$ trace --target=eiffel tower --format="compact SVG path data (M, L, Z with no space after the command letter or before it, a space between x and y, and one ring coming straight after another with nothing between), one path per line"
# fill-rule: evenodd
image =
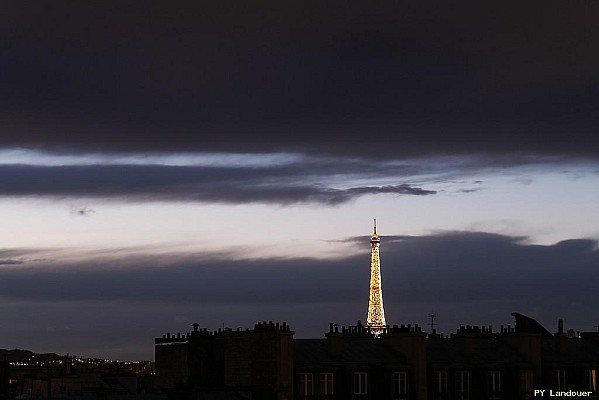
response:
M374 232L370 239L371 249L370 289L369 304L367 320L367 326L370 327L371 332L378 336L385 331L386 327L384 312L383 300L381 283L380 262L379 250L380 244L380 239L377 233L376 226L376 219L374 219Z

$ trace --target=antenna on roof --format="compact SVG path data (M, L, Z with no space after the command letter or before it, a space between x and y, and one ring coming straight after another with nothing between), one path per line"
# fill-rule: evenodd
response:
M435 333L435 329L434 328L436 324L435 323L435 319L437 316L437 315L434 311L429 314L429 317L431 320L430 324L432 333Z
M376 227L376 217L374 220L374 234L377 234Z

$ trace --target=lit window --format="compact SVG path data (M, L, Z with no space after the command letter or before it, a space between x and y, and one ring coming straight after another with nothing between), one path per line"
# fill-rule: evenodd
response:
M533 371L531 370L525 370L521 371L521 391L525 393L528 393L533 391Z
M313 379L313 374L311 373L300 373L299 380L299 391L301 396L311 396L314 394Z
M328 395L332 395L334 394L333 383L333 373L321 373L320 376L320 389L319 393L326 396Z
M402 371L400 372L393 372L393 399L399 400L403 400L407 399L408 390L407 373Z
M366 394L368 393L367 388L367 373L365 372L355 372L354 375L354 394Z
M591 391L596 392L597 390L597 370L585 370L585 389Z
M433 399L438 400L446 399L448 396L448 388L447 375L447 371L434 371L433 376Z
M488 385L489 399L502 399L502 382L501 371L488 371Z
M554 377L555 387L558 390L566 390L566 371L564 370L555 370L553 374Z
M470 371L456 371L455 377L455 381L456 399L459 400L470 400Z

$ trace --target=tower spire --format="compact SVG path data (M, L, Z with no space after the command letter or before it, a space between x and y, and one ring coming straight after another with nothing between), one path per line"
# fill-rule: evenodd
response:
M384 312L382 292L380 266L380 254L379 256L380 239L376 230L376 219L374 219L374 230L370 240L371 248L371 264L369 306L368 310L367 323L373 333L377 336L385 331L386 327Z

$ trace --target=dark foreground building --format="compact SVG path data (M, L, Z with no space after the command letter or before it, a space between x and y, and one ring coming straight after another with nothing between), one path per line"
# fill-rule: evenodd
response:
M156 380L156 386L162 389L174 399L293 399L293 333L287 324L264 323L257 323L253 330L220 330L216 332L209 332L194 323L193 331L184 335L179 334L173 337L169 334L155 340Z
M269 322L258 323L253 329L209 332L195 324L193 331L184 335L166 335L155 340L156 384L173 399L211 399L321 400L329 399L392 400L511 400L541 398L539 390L545 390L544 397L549 397L549 390L566 392L567 398L584 398L597 399L597 376L599 369L599 332L590 332L577 335L572 332L565 333L560 323L557 333L552 334L531 318L515 313L516 325L503 327L497 333L490 327L465 326L450 336L423 333L417 325L390 326L376 338L366 326L339 327L332 324L323 339L295 339L288 325Z
M9 363L4 360L0 360L0 400L4 400L9 398Z

